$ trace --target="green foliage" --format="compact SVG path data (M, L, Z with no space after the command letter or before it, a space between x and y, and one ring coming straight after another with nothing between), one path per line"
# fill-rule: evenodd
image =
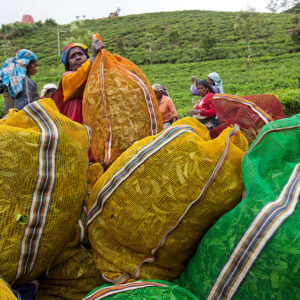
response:
M201 42L200 42L202 47L205 51L207 55L210 55L213 51L213 47L215 46L216 40L210 34L204 33L201 37Z
M266 30L262 33L253 30L251 41L253 66L248 71L245 65L248 49L244 38L233 31L239 13L229 12L197 11L177 11L125 16L123 17L76 21L67 25L59 25L60 33L60 49L70 42L81 42L90 45L92 33L99 32L108 51L112 53L118 53L140 66L145 73L151 83L159 82L167 87L180 115L185 116L191 105L191 99L189 90L191 76L196 74L198 78L205 78L210 72L215 71L221 75L226 93L243 95L272 93L276 95L282 103L286 113L290 115L299 112L300 91L298 81L300 65L300 44L291 41L288 35L289 29L296 25L292 15L286 14L275 14L265 13L256 15L264 19ZM32 50L37 56L39 60L39 72L32 78L37 82L40 92L44 84L51 82L58 85L64 71L64 67L58 54L57 29L51 21L43 24L2 25L0 36L0 65L9 57L13 57L19 49L24 48ZM209 33L216 41L210 54L206 52L202 43L204 31ZM180 45L170 44L170 34L173 30L180 39ZM6 37L17 28L21 33L16 36ZM0 99L0 115L2 105Z
M290 30L289 35L294 42L300 42L300 25L298 25L294 27Z
M53 25L57 25L56 21L54 19L50 18L49 18L45 20L44 24L47 25L51 25L49 26Z

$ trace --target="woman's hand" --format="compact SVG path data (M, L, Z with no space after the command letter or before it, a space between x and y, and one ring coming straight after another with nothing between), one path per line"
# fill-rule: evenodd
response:
M189 113L190 115L201 114L201 110L190 110Z
M100 51L100 50L104 48L104 45L102 41L98 39L95 39L92 43L91 45L92 53L91 61L93 62L95 59L97 55Z

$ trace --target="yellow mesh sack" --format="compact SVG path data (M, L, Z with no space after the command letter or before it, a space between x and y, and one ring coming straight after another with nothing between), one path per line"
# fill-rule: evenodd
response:
M17 300L17 299L10 288L9 287L5 282L4 279L3 281L0 275L0 299L3 300Z
M155 94L147 78L139 68L127 59L117 55L113 55L104 49L102 49L93 63L85 89L82 103L84 124L86 124L92 128L92 138L91 147L94 158L106 168L125 150L135 142L145 137L157 134L163 129L163 124Z
M51 266L48 272L39 279L39 291L37 299L39 300L56 299L69 299L71 300L82 299L88 292L104 283L100 273L95 266L91 250L89 250L80 245L81 241L81 227L78 222L68 243Z
M211 141L207 128L194 118L186 118L176 122L170 127L154 137L148 137L136 143L122 154L94 185L87 203L88 213L88 233L96 265L107 281L114 283L122 283L132 279L160 279L170 281L179 275L188 259L193 255L198 243L206 231L220 216L234 207L240 200L243 188L241 169L241 159L248 147L247 141L237 127L227 129L217 138Z
M86 175L88 163L89 134L86 127L60 114L52 99L42 99L27 106L22 110L14 114L0 125L0 157L1 161L0 176L0 226L1 230L0 249L0 272L7 282L21 284L38 278L49 266L65 245L80 215L87 188Z

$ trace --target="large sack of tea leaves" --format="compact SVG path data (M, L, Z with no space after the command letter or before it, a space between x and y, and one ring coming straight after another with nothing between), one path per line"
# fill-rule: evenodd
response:
M102 164L106 168L125 150L135 142L147 136L155 135L163 129L163 124L155 94L147 78L139 68L127 59L117 55L113 55L106 50L102 49L93 63L85 89L83 100L83 115L84 123L92 128L92 140L91 147L95 160Z
M173 126L153 137L148 137L136 143L122 154L94 185L87 203L88 213L88 233L96 265L108 281L124 282L132 278L172 280L179 275L188 259L192 256L199 241L207 229L214 223L217 218L235 206L240 200L243 188L241 172L241 159L248 147L248 143L237 127L226 129L216 140L211 140L206 127L192 118L186 118L176 122Z
M250 145L252 143L259 133L262 127L272 121L274 119L263 109L266 106L260 104L264 101L257 101L263 108L259 106L255 103L251 101L238 96L225 94L215 94L211 101L216 111L216 114L221 124L210 131L211 137L214 138L217 136L226 128L237 124L244 135L247 139ZM267 111L274 111L271 109ZM276 114L273 115L277 116Z
M37 278L46 271L66 243L80 215L87 188L86 175L88 163L89 134L87 128L61 115L51 98L32 103L19 112L15 112L0 125L0 157L1 161L0 174L0 228L1 232L0 247L0 272L7 282L17 284L26 282Z
M184 271L176 282L202 299L298 299L300 292L300 278L299 274L300 258L300 208L299 204L300 182L300 114L293 117L272 122L263 127L260 134L250 147L242 162L243 179L246 191L246 198L232 210L220 218L217 222L206 234L200 243L196 254L190 261Z

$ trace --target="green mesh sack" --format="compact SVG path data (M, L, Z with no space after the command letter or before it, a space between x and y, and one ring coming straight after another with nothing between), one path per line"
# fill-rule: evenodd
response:
M300 294L300 235L299 202L300 181L300 113L291 118L279 120L268 124L263 127L261 132L249 149L242 161L242 171L246 194L245 199L231 211L221 217L215 225L209 230L200 243L196 253L180 276L175 282L194 293L202 299L257 299L297 299Z
M148 280L146 281L136 281L124 284L115 285L111 285L107 284L95 289L82 299L87 300L112 299L132 299L137 300L148 299L167 300L165 299L180 300L194 300L199 299L188 291L181 287L169 282L160 280Z

